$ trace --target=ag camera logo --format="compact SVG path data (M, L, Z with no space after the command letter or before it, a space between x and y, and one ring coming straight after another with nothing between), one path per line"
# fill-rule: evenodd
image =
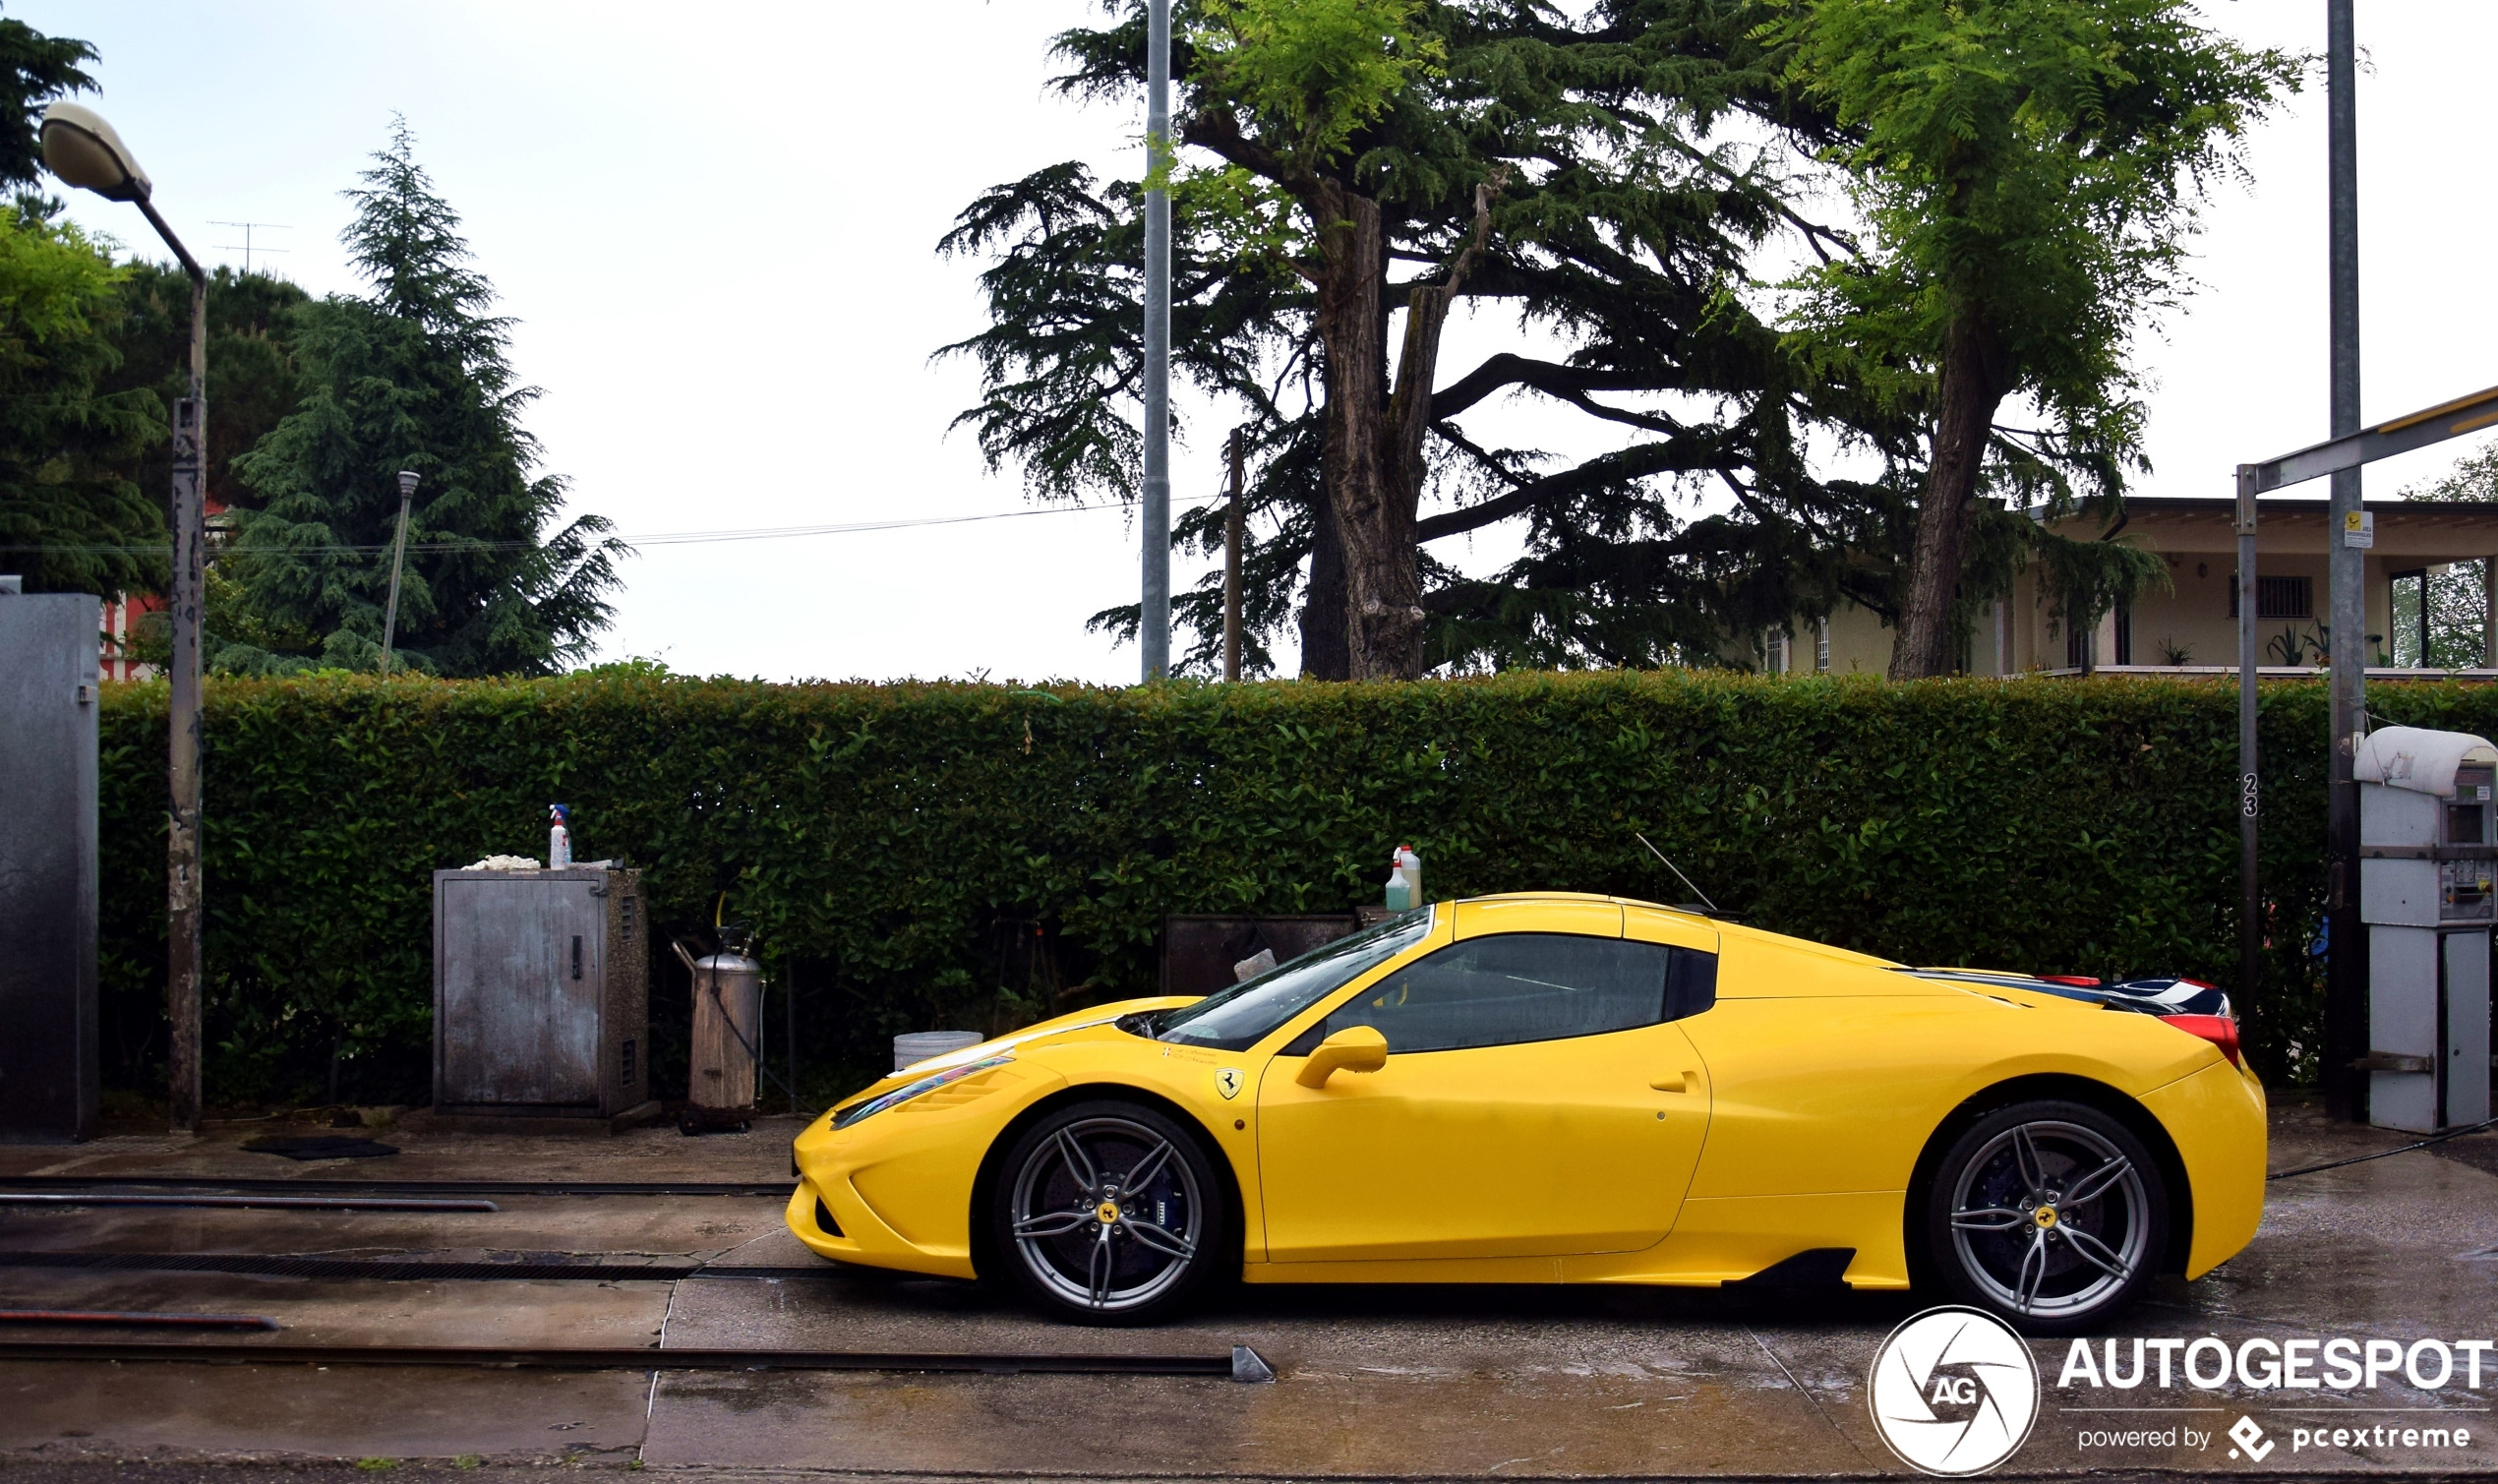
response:
M1983 1473L2010 1457L2025 1442L2041 1409L2041 1379L2026 1342L2000 1320L1975 1309L1948 1307L1922 1312L1893 1330L1876 1352L1869 1383L1869 1404L1876 1431L1900 1460L1927 1474L1957 1477Z

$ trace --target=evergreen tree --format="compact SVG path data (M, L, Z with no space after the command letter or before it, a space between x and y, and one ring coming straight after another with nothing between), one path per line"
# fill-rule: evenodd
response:
M51 223L17 207L0 207L0 570L21 574L30 591L82 591L102 595L161 588L169 560L163 506L124 476L143 450L168 438L162 409L150 392L106 386L119 358L109 335L124 314L121 276L105 253L68 222Z
M1574 13L1516 0L1179 0L1174 19L1175 128L1187 149L1173 178L1173 371L1248 410L1254 523L1245 567L1251 669L1298 603L1304 674L1326 679L1412 674L1441 665L1712 663L1724 639L1854 601L1881 605L1899 485L1814 479L1801 452L1812 430L1830 429L1886 456L1911 452L1914 431L1834 379L1814 379L1750 302L1746 264L1770 236L1790 232L1824 253L1845 239L1809 219L1771 152L1731 142L1730 115L1755 114L1765 132L1816 142L1828 133L1751 35L1764 16L1747 0L1607 0ZM950 348L981 364L984 400L965 413L993 464L1016 460L1041 498L1129 493L1134 458L1141 190L1128 182L1100 189L1070 163L993 188L962 213L940 251L986 256L990 328ZM1101 0L1118 24L1058 36L1065 91L1130 97L1145 81L1145 22L1137 0ZM1569 409L1625 440L1591 458L1494 446L1469 423L1511 395ZM1524 523L1526 558L1489 581L1469 581L1431 555L1429 545L1511 520ZM1516 315L1521 334L1478 363L1443 369L1440 331L1462 300ZM1210 666L1220 600L1211 584L1174 604L1200 640L1182 666ZM1219 542L1219 512L1179 519L1176 542ZM1719 491L1735 496L1733 511L1697 514L1690 505ZM1129 607L1100 617L1132 631Z
M208 301L208 502L217 506L257 507L260 499L235 476L232 463L294 410L303 393L294 369L294 316L309 296L291 281L267 273L220 267L211 272ZM154 393L168 420L173 400L188 394L190 282L178 264L140 262L126 264L121 287L125 310L111 333L121 363L104 381L109 389L145 388ZM170 486L170 441L150 445L127 472L149 499L161 498Z
M538 471L541 449L520 419L538 389L518 385L507 360L509 319L491 314L495 293L457 234L459 219L413 157L414 136L401 119L350 199L358 213L341 237L371 288L369 296L328 296L296 311L294 354L304 397L233 469L260 504L224 560L260 633L309 636L295 653L239 642L212 645L211 664L230 672L279 672L321 665L362 669L378 665L402 468L423 476L410 516L396 643L407 663L446 675L544 674L579 657L610 621L616 559L625 551L603 516L581 515L550 533L564 503L565 480Z
M40 116L48 101L94 87L79 64L96 60L97 53L88 41L43 35L20 21L0 19L0 186L18 193L22 207L31 207L40 194L41 151L39 138ZM52 203L50 211L35 210L32 214L55 215L61 208Z

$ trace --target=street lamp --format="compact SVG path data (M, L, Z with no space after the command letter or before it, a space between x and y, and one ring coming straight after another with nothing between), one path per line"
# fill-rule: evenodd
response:
M58 101L47 107L39 130L45 164L61 181L111 200L135 204L181 263L192 283L188 395L175 403L172 431L172 525L168 842L167 1006L172 1032L168 1057L170 1121L174 1131L196 1131L201 1111L201 923L202 902L200 783L204 551L205 393L207 274L151 205L152 183L108 122L88 107Z
M404 545L412 496L422 477L414 471L400 470L396 477L401 498L393 548L393 558L386 616L385 637L383 647L382 672L386 677L389 675L402 567Z

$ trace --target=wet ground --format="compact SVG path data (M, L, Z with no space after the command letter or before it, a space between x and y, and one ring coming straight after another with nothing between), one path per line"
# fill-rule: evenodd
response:
M255 1363L0 1361L0 1467L30 1478L91 1478L101 1468L143 1462L166 1481L232 1476L201 1465L255 1461L467 1478L535 1475L550 1465L928 1476L1363 1478L1908 1475L1870 1418L1867 1372L1882 1336L1923 1305L1898 1297L1755 1298L1725 1292L1529 1288L1245 1288L1181 1324L1142 1332L1062 1328L970 1285L886 1277L818 1264L786 1235L767 1197L498 1197L494 1215L97 1209L0 1212L0 1307L250 1312L286 1327L253 1344L442 1344L1207 1353L1252 1344L1279 1373L1272 1386L1166 1377L640 1371L577 1373ZM2498 1471L2498 1351L2480 1351L2480 1388L2468 1386L2463 1351L2442 1386L2419 1340L2498 1340L2498 1133L2279 1182L2254 1245L2200 1283L2171 1282L2091 1343L2129 1364L2133 1339L2216 1337L2231 1351L2345 1336L2381 1361L2375 1387L2264 1387L2262 1364L2201 1390L2179 1376L2127 1389L2064 1381L2070 1344L2034 1342L2045 1397L2029 1441L1996 1476L2186 1472L2467 1474ZM390 1158L300 1164L237 1147L261 1127L218 1129L207 1140L117 1139L68 1150L0 1149L0 1173L393 1179L785 1180L791 1122L696 1140L649 1129L608 1138L495 1138L427 1132L420 1117L382 1136L405 1151ZM598 1255L604 1263L814 1270L802 1276L602 1281L390 1281L30 1268L7 1259L33 1252L240 1253L499 1262ZM2275 1169L2392 1148L2400 1137L2331 1126L2297 1105L2276 1114ZM0 1327L0 1341L61 1335Z

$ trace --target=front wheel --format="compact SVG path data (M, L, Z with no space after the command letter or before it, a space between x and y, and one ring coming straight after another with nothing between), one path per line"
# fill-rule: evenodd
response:
M2117 1120L2095 1108L2073 1102L2032 1101L1997 1109L1961 1133L1938 1162L1926 1204L1926 1247L1932 1266L1954 1295L2034 1333L2071 1333L2085 1328L2129 1303L2150 1280L2168 1246L2170 1200L2164 1177L2140 1140Z
M1055 1108L1020 1134L998 1168L990 1204L993 1246L1021 1291L1060 1317L1091 1324L1129 1325L1157 1321L1187 1303L1213 1276L1223 1257L1226 1206L1211 1161L1191 1133L1160 1112L1133 1102L1094 1101Z

